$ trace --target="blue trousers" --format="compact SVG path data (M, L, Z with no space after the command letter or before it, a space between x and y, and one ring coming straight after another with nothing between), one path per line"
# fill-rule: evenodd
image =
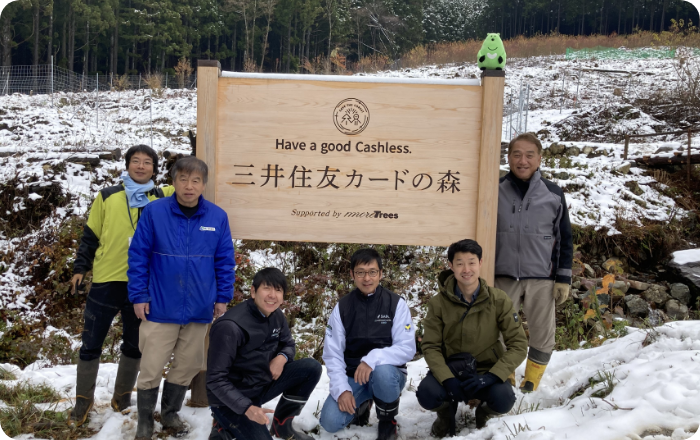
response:
M348 382L351 388L357 407L365 401L375 397L380 400L387 403L397 401L406 382L406 375L397 367L390 365L378 365L370 375L369 381L363 385L356 383L352 377L348 377ZM333 433L338 431L348 425L352 420L354 415L340 410L337 402L333 397L329 395L326 400L321 412L320 421L321 426L328 432Z

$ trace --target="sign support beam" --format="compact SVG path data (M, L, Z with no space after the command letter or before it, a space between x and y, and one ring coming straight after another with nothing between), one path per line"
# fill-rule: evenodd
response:
M480 276L493 286L494 280L496 243L499 171L500 159L505 76L505 72L497 70L487 70L482 72L483 101L482 106L482 127L480 152L478 198L478 208L476 232L476 240L481 246L483 250L483 263Z
M216 187L217 165L216 156L217 124L218 80L221 75L221 66L218 60L198 60L197 69L197 111L196 156L209 165L208 180L203 196L209 201L216 204Z

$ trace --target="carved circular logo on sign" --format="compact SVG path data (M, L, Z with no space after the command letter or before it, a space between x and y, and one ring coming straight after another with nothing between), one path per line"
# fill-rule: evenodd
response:
M363 102L354 98L348 98L339 103L334 110L333 114L333 118L335 125L340 132L347 135L355 135L361 133L368 125L370 118L369 110Z

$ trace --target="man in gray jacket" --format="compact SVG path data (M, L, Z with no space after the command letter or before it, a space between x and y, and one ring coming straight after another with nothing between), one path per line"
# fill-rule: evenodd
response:
M499 192L495 278L495 287L505 291L511 299L516 312L522 306L528 321L529 335L529 349L525 375L520 387L523 392L530 392L537 389L555 344L555 304L562 304L569 296L572 272L573 248L571 227L565 195L560 187L542 177L539 171L542 155L542 144L532 133L523 133L510 142L508 149L510 172L499 181Z

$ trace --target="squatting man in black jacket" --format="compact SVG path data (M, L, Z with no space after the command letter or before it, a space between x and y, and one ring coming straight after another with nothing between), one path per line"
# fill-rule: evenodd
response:
M250 298L229 310L212 325L210 333L210 349L208 355L207 393L215 424L209 439L271 440L271 434L283 439L312 440L310 436L295 430L292 426L292 421L301 411L320 378L322 371L321 363L311 358L295 360L295 344L285 317L279 308L287 291L287 282L282 272L274 268L264 268L255 275L250 292ZM275 410L271 429L267 430L268 416L273 410L260 408L263 404L275 398L282 394Z

